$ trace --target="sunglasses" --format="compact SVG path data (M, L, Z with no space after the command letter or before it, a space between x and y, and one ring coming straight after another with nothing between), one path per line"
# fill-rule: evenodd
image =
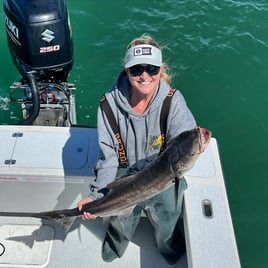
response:
M159 72L160 68L159 66L149 65L145 65L145 66L138 64L139 65L135 65L129 68L130 74L133 76L140 76L143 72L147 72L148 74L152 76L153 75L157 75Z

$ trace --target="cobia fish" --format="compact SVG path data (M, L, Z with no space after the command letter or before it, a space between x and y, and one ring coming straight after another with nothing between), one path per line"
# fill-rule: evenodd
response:
M118 179L106 186L107 193L104 197L84 205L80 212L77 208L51 211L38 213L28 213L24 216L37 217L55 221L61 224L68 230L73 221L70 221L70 217L75 217L83 214L83 212L89 212L94 215L102 217L118 215L138 204L160 193L175 183L175 189L178 189L179 179L182 178L186 171L192 168L198 157L205 149L209 142L211 137L211 133L208 129L197 127L193 129L182 133L170 141L165 151L150 165L136 174ZM18 213L21 217L23 213Z

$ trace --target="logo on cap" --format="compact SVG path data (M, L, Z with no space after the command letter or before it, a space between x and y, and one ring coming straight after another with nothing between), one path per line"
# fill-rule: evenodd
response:
M150 47L141 47L139 48L134 48L134 56L150 55L152 55L152 48Z

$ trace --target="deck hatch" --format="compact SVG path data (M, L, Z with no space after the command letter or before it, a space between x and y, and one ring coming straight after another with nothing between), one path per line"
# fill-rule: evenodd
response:
M41 225L43 226L35 225L15 225L12 224L8 225L4 225L0 226L0 239L1 245L0 249L1 257L1 262L0 267L18 267L33 268L31 267L41 268L47 266L50 259L53 238L54 236L54 231L52 227L48 225Z

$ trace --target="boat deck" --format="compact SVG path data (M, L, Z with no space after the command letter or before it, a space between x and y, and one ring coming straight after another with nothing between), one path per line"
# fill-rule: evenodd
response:
M48 268L61 267L130 267L159 268L169 267L157 251L155 245L152 227L146 217L142 217L133 239L130 243L123 257L111 263L104 263L101 258L101 246L107 225L107 221L100 219L89 221L83 221L78 217L70 230L66 235L60 226L50 221L26 217L13 217L1 216L1 212L15 213L20 212L37 212L75 207L78 201L87 195L89 181L94 179L93 169L98 156L97 135L96 128L70 128L26 126L0 126L0 145L2 149L0 155L0 267ZM194 167L186 175L188 186L184 196L184 224L187 252L174 267L181 268L191 267L198 268L239 268L240 264L224 182L216 141L213 137L207 150L202 154Z

